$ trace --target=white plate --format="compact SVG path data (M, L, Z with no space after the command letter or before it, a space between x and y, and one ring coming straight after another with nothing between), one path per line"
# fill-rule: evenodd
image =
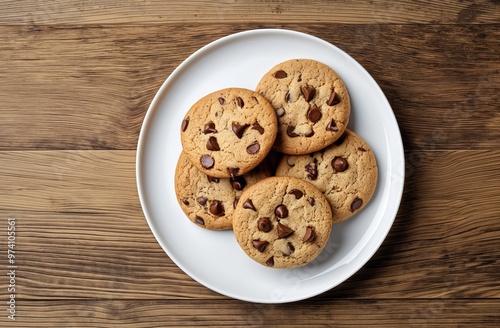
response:
M364 68L348 55L333 45L310 35L287 30L266 29L248 31L227 36L205 46L186 59L165 81L154 98L146 115L138 142L136 175L140 201L149 226L159 243L168 255L184 272L203 285L219 293L233 298L260 303L283 303L305 299L317 295L338 285L359 270L372 256L382 243L394 221L402 195L404 175L404 156L402 142L398 126L390 105L380 88ZM350 93L352 105L349 127L368 142L375 154L379 169L379 177L377 189L370 203L355 217L345 222L334 226L329 243L319 257L307 266L295 269L282 270L263 267L248 258L238 245L232 231L210 231L200 228L187 220L177 203L174 188L174 173L177 160L181 151L180 126L184 115L194 102L208 93L227 87L239 87L254 89L261 76L275 64L293 58L310 58L324 63L335 69L344 80Z

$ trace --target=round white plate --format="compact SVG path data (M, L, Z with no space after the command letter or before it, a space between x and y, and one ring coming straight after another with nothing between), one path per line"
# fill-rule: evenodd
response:
M386 98L377 84L361 65L340 49L316 37L289 30L265 29L242 32L224 37L200 49L179 65L163 84L150 105L143 124L138 142L136 175L139 196L147 222L159 243L171 259L188 275L210 289L233 298L260 303L283 303L305 299L317 295L338 285L359 270L372 256L382 243L394 221L402 195L404 175L404 156L402 142L396 119ZM232 231L209 231L196 226L185 217L176 200L174 185L175 166L181 150L180 127L183 117L193 103L206 94L227 87L255 88L262 75L277 63L294 58L311 58L329 65L343 78L351 96L352 108L349 127L368 142L375 154L379 169L379 178L376 191L370 203L352 219L334 226L330 240L322 254L310 264L296 269L281 270L264 267L248 258L238 245Z

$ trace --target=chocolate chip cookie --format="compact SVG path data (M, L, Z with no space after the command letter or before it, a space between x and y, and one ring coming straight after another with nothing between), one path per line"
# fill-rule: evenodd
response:
M205 174L200 171L193 165L184 152L182 152L178 160L175 175L175 189L178 202L182 210L190 220L201 227L213 230L225 230L232 229L232 219L233 213L241 193L253 184L271 175L271 171L266 160L254 169L242 176L231 178L216 178Z
M279 124L278 134L273 149L286 154L305 154L319 150L329 145L341 136L348 124L351 109L349 96L345 84L335 71L323 63L308 59L294 59L277 64L263 76L257 86L256 90L270 101L275 109Z
M342 136L330 146L320 151L306 155L287 155L282 158L277 168L276 175L281 176L290 176L303 179L315 185L327 198L332 208L334 223L338 223L349 218L362 209L369 202L376 188L378 173L376 159L372 150L363 139L350 130L346 130Z
M253 185L243 192L233 215L233 228L237 241L245 253L252 259L265 266L275 268L290 268L302 266L310 262L319 255L329 239L332 226L332 213L329 205L324 195L313 185L303 180L290 177L270 177Z
M227 88L207 95L196 102L186 114L181 124L181 140L183 148L190 160L199 170L208 175L219 178L226 178L240 176L253 169L264 159L271 149L277 135L277 119L272 104L261 95L251 90L239 88Z

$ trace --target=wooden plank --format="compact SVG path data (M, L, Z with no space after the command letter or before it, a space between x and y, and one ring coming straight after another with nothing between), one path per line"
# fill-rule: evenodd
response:
M135 149L143 117L156 91L176 66L192 53L210 41L231 33L263 26L257 25L168 25L141 27L125 26L115 27L89 26L82 28L54 26L0 26L0 150L45 149ZM321 24L304 27L295 25L270 25L266 26L297 29L320 37L344 49L362 64L381 86L393 107L401 128L406 149L413 150L496 149L500 135L500 114L497 105L500 101L500 71L498 67L498 54L500 50L500 25L476 26L445 26L345 25ZM182 28L183 34L175 33Z
M134 167L135 151L2 151L0 155L0 218L2 223L8 217L15 217L19 228L16 248L19 253L18 298L25 300L88 298L115 299L184 299L188 298L209 299L227 299L201 286L183 273L163 252L152 235L142 214L136 192ZM442 151L422 152L420 160L408 163L408 172L402 204L394 225L388 237L373 259L348 281L318 298L396 299L401 298L500 298L500 249L491 246L500 243L500 231L497 223L500 210L500 174L500 151ZM0 254L5 254L6 234L0 234ZM7 283L7 276L0 275L0 284Z
M446 24L463 23L474 24L497 23L500 18L497 2L480 0L466 2L446 1L396 1L338 1L334 2L322 0L278 1L215 1L127 1L118 3L110 0L96 2L66 1L50 1L42 3L35 0L23 1L22 7L14 0L3 0L1 4L0 24L118 24L162 24L166 22L185 23L195 22L204 23L218 23L222 22L235 23L247 22L264 23L313 23L317 22L344 23L442 23Z
M151 301L142 299L130 300L21 301L15 322L25 327L40 327L40 323L53 327L114 327L118 326L149 327L279 327L287 328L314 327L323 326L328 320L329 326L342 327L454 327L498 327L500 320L499 310L500 300L454 300L438 298L423 300L375 300L371 301L353 300L327 300L319 302L315 300L280 305L243 303L238 301L213 301L179 300L173 301L161 300ZM3 320L0 325L9 323Z
M19 211L34 212L32 211L67 213L120 214L140 213L140 205L138 199L135 178L135 151L39 151L16 151L12 152L0 152L0 174L2 183L0 187L1 194L0 207L4 212L13 213Z

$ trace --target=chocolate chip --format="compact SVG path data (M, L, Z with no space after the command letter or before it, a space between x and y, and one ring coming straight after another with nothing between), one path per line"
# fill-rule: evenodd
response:
M307 228L302 240L304 241L302 242L313 242L315 240L316 236L314 229L311 227L307 227Z
M247 199L244 203L242 208L249 209L256 211L256 209L251 199Z
M204 128L203 133L205 134L216 133L217 131L215 127L215 123L211 121L205 125Z
M203 206L205 205L208 199L205 197L198 197L197 200L198 203Z
M331 163L332 166L336 172L343 172L347 169L348 165L347 160L341 157L334 157L334 158Z
M195 222L201 225L205 225L204 219L198 216L195 216Z
M326 103L329 106L333 106L339 103L340 103L340 99L338 95L333 89L329 98Z
M269 243L268 241L257 240L253 240L252 243L253 247L257 249L258 251L262 253L265 249Z
M299 136L300 135L294 132L295 126L288 126L286 132L288 136L292 138L295 137Z
M356 197L351 204L350 207L351 212L353 212L357 210L361 207L363 202L361 198Z
M326 130L329 131L334 132L338 131L338 128L334 119L330 119L332 120L327 124Z
M229 167L228 166L227 171L230 175L232 177L234 177L238 175L239 169L240 168L234 167Z
M282 239L287 237L291 235L294 231L294 230L278 222L277 229L278 235L278 239Z
M286 72L282 70L279 70L274 73L274 77L278 79L286 78L287 77L287 73Z
M274 257L272 256L264 263L268 266L273 267L274 265Z
M236 103L238 107L243 108L244 106L244 102L242 98L240 97L236 97Z
M235 210L239 201L239 198L235 198L235 200L233 202L233 207Z
M187 129L189 122L189 117L188 117L182 121L181 127L181 131L183 132Z
M256 130L262 135L265 131L263 127L257 122L253 124L251 129Z
M304 98L308 103L313 98L316 92L316 90L314 87L307 85L303 85L301 88L301 92L304 97Z
M307 112L307 119L314 123L318 122L321 119L322 115L320 111L316 106L313 106L309 108Z
M183 197L182 199L182 203L186 205L189 205L189 200L187 198Z
M230 178L230 182L232 186L235 190L243 190L247 184L246 179L242 176L238 176L240 177L234 177Z
M214 151L220 151L220 148L216 138L213 136L211 136L208 140L206 146L207 150Z
M303 192L297 189L294 189L290 191L289 194L293 194L297 200L303 197Z
M216 216L222 216L226 213L224 213L224 208L221 202L217 200L215 200L210 203L210 208L209 206L210 213L211 213Z
M250 145L246 148L247 153L253 155L258 153L260 149L260 145L259 145L258 141L256 141Z
M281 107L277 109L276 112L277 117L283 117L285 114L285 109L282 107Z
M211 156L207 155L203 155L200 160L202 166L206 169L210 169L214 166L215 162L213 158Z
M242 125L237 122L232 122L232 130L239 139L241 139L245 130L249 127L249 124L244 124Z
M288 256L292 254L295 250L295 248L291 242L287 242L286 247L286 252L283 252L283 255Z
M225 99L221 97L220 98L219 96L218 101L221 105L224 105L225 103Z
M338 146L342 144L344 141L346 137L346 133L344 133L333 143Z
M220 181L220 179L218 178L207 175L207 178L209 182L219 183Z
M308 203L312 206L314 206L315 203L315 199L311 197L307 199Z
M289 102L290 100L290 94L288 91L285 95L285 102Z
M304 135L306 136L304 137L310 137L314 136L315 132L312 130Z
M280 218L286 218L288 215L288 211L287 207L283 204L279 204L275 209L275 215Z
M302 77L301 72L298 77L297 82L301 82L302 80L301 75Z
M358 147L358 150L364 152L368 151L362 147Z
M269 218L265 217L261 218L259 218L258 223L258 229L263 232L269 232L272 228L272 224Z
M305 170L308 172L307 177L311 180L316 180L318 176L318 174L316 160L312 163L310 163L305 166Z

